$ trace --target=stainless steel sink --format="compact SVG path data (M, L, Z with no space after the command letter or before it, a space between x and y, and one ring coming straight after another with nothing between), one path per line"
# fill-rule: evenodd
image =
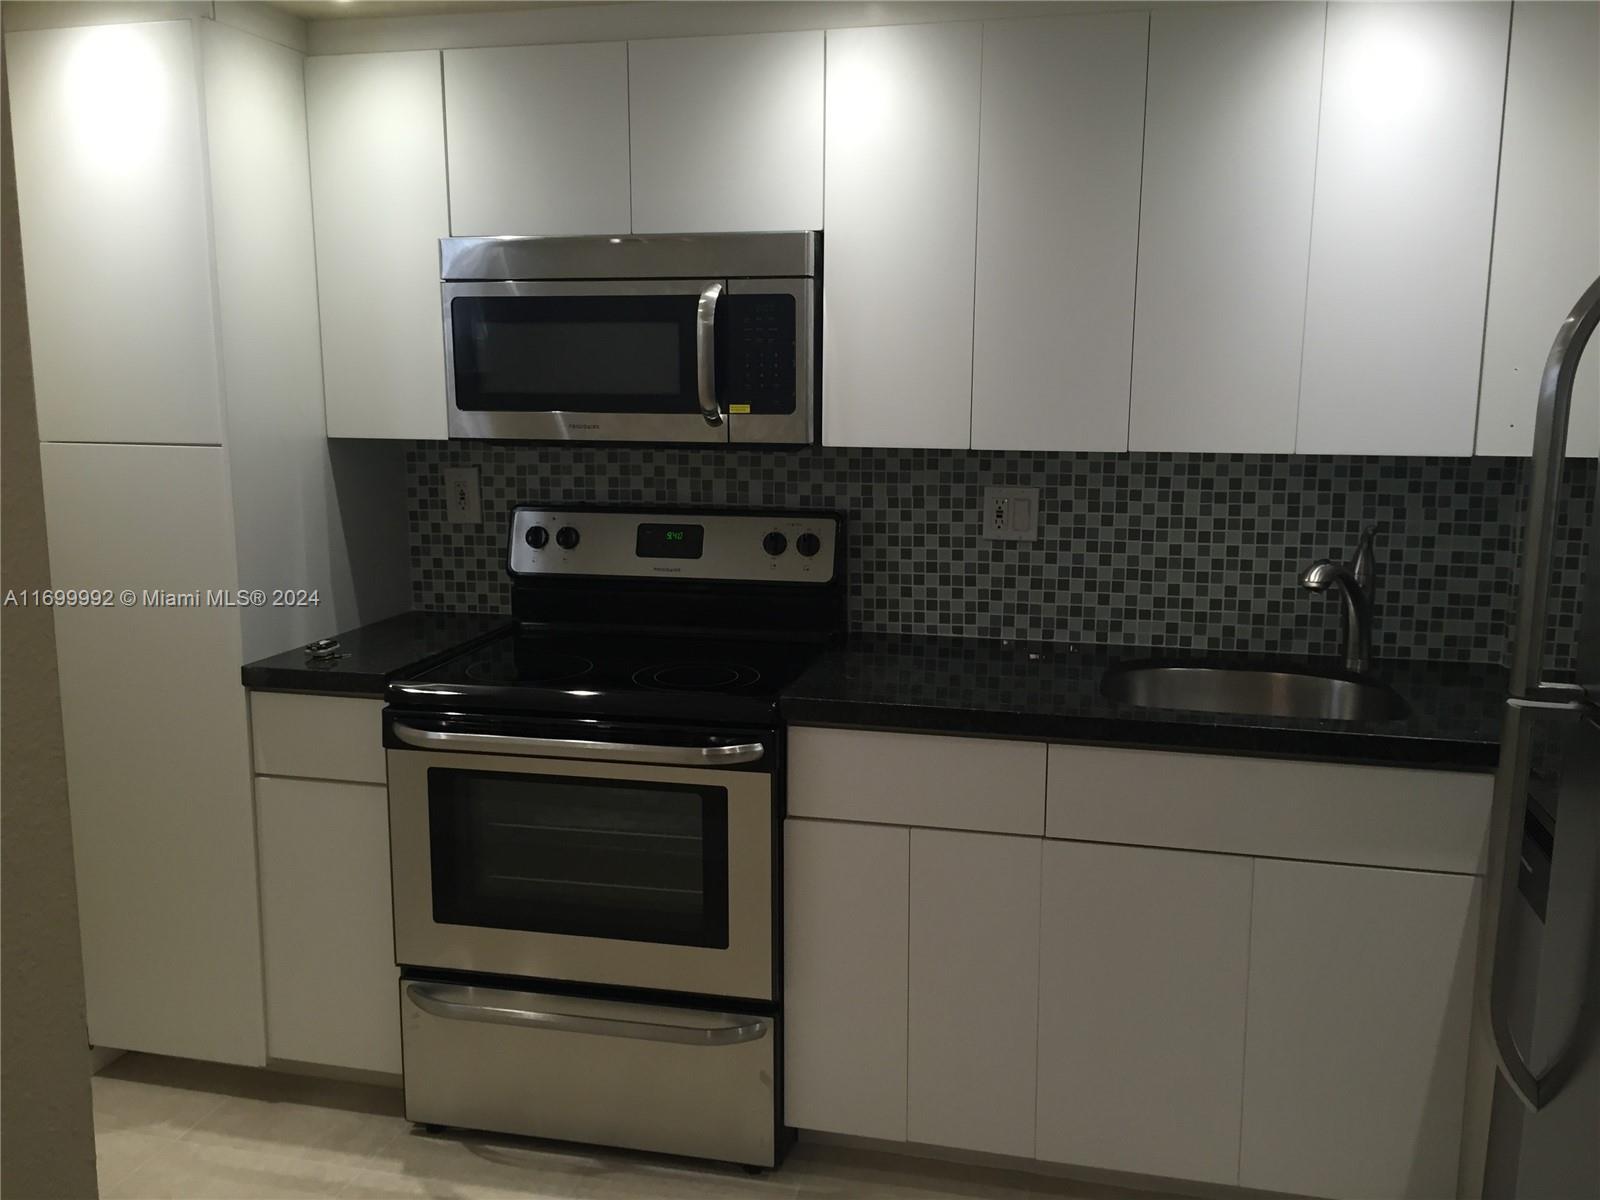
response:
M1403 698L1381 683L1321 675L1305 671L1196 666L1136 665L1110 670L1102 681L1102 693L1110 699L1145 707L1221 713L1352 721L1385 721L1405 716L1408 710Z

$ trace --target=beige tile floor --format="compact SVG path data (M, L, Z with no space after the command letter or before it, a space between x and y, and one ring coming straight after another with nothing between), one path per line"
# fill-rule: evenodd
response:
M678 1159L515 1138L424 1134L404 1119L399 1091L318 1080L141 1055L126 1055L93 1079L101 1197L111 1200L285 1200L296 1197L361 1198L430 1197L434 1200L657 1200L912 1200L1011 1200L1031 1196L1108 1200L1164 1200L1153 1195L994 1170L952 1166L801 1142L780 1170L754 1178L737 1169Z

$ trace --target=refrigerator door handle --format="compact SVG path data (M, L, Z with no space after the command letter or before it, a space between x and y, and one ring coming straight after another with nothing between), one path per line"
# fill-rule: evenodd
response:
M1535 425L1534 449L1512 651L1511 695L1530 699L1538 695L1543 671L1544 636L1548 611L1549 578L1566 452L1574 381L1580 359L1600 319L1600 277L1585 291L1562 324L1553 343L1542 374Z
M1518 924L1520 847L1526 815L1526 787L1532 762L1532 729L1543 720L1579 721L1588 710L1582 701L1509 701L1495 789L1494 811L1498 819L1494 856L1487 881L1493 887L1494 911L1485 931L1493 940L1483 951L1490 956L1488 1023L1502 1076L1529 1111L1538 1112L1559 1094L1583 1056L1584 1030L1596 1014L1590 981L1600 969L1587 948L1593 945L1592 933L1581 931L1576 943L1585 947L1586 961L1578 965L1574 978L1579 994L1569 1025L1548 1065L1540 1072L1529 1064L1510 1027L1511 996L1516 985L1511 948ZM1589 803L1586 812L1565 808L1558 816L1557 840L1563 846L1577 846L1584 859L1577 890L1581 893L1565 906L1568 913L1589 913L1589 920L1597 920L1596 865L1591 847L1597 844L1595 803Z

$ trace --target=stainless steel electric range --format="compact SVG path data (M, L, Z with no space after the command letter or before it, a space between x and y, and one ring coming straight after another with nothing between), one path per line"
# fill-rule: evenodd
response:
M510 1132L773 1166L783 1157L780 899L784 744L776 697L825 645L844 637L845 591L842 520L829 512L574 507L517 509L510 524L508 558L516 626L418 677L390 684L385 716L394 904L407 1114L415 1122Z

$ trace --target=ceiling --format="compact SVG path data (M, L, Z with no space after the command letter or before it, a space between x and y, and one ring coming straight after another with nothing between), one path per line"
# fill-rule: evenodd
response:
M414 16L495 11L540 9L572 6L576 0L268 0L270 6L308 21L370 17Z

